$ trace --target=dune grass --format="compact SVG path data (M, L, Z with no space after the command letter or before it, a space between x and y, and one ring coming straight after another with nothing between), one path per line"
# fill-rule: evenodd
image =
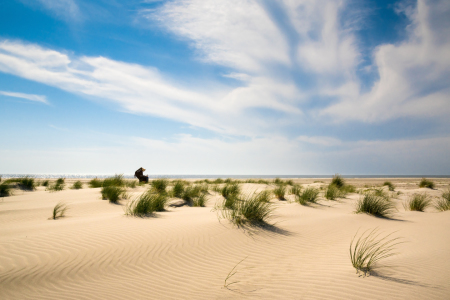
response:
M158 179L151 181L151 184L152 190L158 193L163 194L161 193L166 193L166 189L169 183L168 179L163 178L159 178L161 179Z
M282 200L286 200L285 196L286 192L286 186L282 184L279 184L277 188L276 188L272 191L274 195L275 195L277 199Z
M57 203L59 204L56 204L54 208L53 207L52 219L55 220L57 219L65 216L65 212L68 210L68 206L65 204L61 202Z
M403 203L405 210L416 211L423 212L427 207L431 205L431 200L427 194L425 193L416 193L412 195L411 194L410 198Z
M41 184L42 186L47 187L48 187L49 183L50 183L49 180L44 180Z
M131 216L144 217L152 215L155 212L161 211L165 211L165 207L167 203L168 199L167 195L163 194L152 193L151 191L147 191L139 196L138 198L129 201L125 208L125 214Z
M103 180L97 179L99 178L95 178L89 181L89 187L92 188L98 188L103 186Z
M116 174L115 176L107 178L103 180L102 187L111 187L109 186L121 187L125 186L125 181L122 174Z
M181 181L176 181L174 185L171 193L173 197L180 198L182 198L185 188L185 186L183 182Z
M422 178L419 184L419 187L422 188L427 188L434 189L435 185L434 182L425 178Z
M329 184L326 188L324 192L324 195L326 199L330 200L334 200L337 198L342 197L341 195L343 194L339 188L335 185L333 184Z
M269 181L267 180L260 179L256 182L259 184L263 184L268 185L269 183Z
M450 187L447 191L443 192L440 199L439 198L436 204L435 203L435 208L440 211L445 211L450 210Z
M399 238L390 238L392 233L382 237L378 230L376 229L370 231L368 230L364 232L357 239L358 231L351 241L349 249L351 262L357 273L363 272L365 276L370 273L379 261L397 254L393 252L396 245L402 243Z
M206 184L202 184L204 185L199 185L189 186L185 188L181 195L181 198L186 201L188 205L196 207L205 207L208 200L206 195L208 191L208 185Z
M391 191L395 191L395 186L391 183L393 182L387 181L386 180L383 184L383 186L387 186L390 192Z
M296 184L298 185L293 185L290 190L289 193L293 195L299 195L301 193L302 187L303 186Z
M240 188L239 184L235 183L230 183L232 184L226 184L221 190L221 195L225 198L233 197L239 194L241 189Z
M0 184L0 197L7 197L11 195L11 188L10 184L7 183L9 182L4 182Z
M231 208L227 207L226 202L227 198L220 208L221 216L229 221L238 227L246 225L250 225L253 226L257 225L261 226L267 224L268 220L272 217L274 209L273 203L260 200L265 197L257 193L253 193L255 194L245 196L239 195L233 197L234 203Z
M72 185L71 189L82 189L83 187L83 185L81 181L77 181Z
M297 195L296 196L296 200L299 204L303 205L307 205L311 203L316 203L318 199L319 191L318 189L311 187L309 187L304 190L304 191Z
M192 206L195 207L205 207L208 201L207 197L205 193L202 193L197 197L192 198Z
M138 181L136 180L126 180L125 182L125 186L130 188L134 188L132 189L136 188L137 184L138 186Z
M379 217L388 218L393 214L396 209L394 203L381 196L378 196L371 192L365 194L357 201L355 213L364 213Z
M122 187L118 186L106 186L101 189L102 199L105 200L109 200L110 203L112 203L116 204L120 198L121 196L125 191Z
M62 191L64 189L65 185L65 179L63 178L58 178L55 183L51 184L49 183L48 187L47 185L47 190L51 192Z
M6 179L4 183L10 184L10 188L12 183L14 185L17 187L17 188L30 191L35 190L36 186L36 183L34 178L27 176L23 176L25 177L14 178Z
M345 185L345 180L340 176L342 175L336 174L335 174L332 179L330 184L334 185L338 188L340 189L341 188Z

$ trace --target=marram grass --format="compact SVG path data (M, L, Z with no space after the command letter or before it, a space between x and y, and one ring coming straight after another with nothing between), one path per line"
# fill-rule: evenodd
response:
M153 190L158 193L166 193L166 189L169 183L169 181L168 180L164 178L159 178L161 179L158 179L151 181L151 185L152 189Z
M345 185L345 181L339 174L335 174L332 179L331 182L331 184L335 185L337 188L341 188Z
M273 190L273 194L280 200L286 200L285 196L286 192L286 186L282 184L280 184Z
M400 238L390 238L392 233L383 237L382 237L376 228L370 231L368 230L364 232L357 238L358 233L357 232L351 241L349 249L350 257L352 265L356 270L356 273L363 272L365 276L370 273L379 261L397 254L394 251L396 245L401 244Z
M92 188L98 188L103 186L103 181L97 178L95 178L89 181L89 187Z
M316 203L318 199L319 191L318 189L311 187L309 187L304 190L304 191L297 195L296 196L296 200L299 204L303 205L307 205L311 203Z
M378 196L373 193L366 193L357 201L355 213L364 213L369 214L374 216L387 218L391 216L395 211L395 206L393 202L381 196Z
M144 217L152 215L154 212L163 211L165 210L165 207L168 201L167 195L163 194L151 193L153 192L149 191L142 194L134 200L130 200L125 207L125 214L128 215L140 217Z
M422 188L427 188L434 189L435 185L434 182L425 178L422 178L419 184L419 187Z
M390 192L391 191L395 191L395 186L391 183L393 182L387 181L386 180L383 184L383 186L387 186Z
M301 185L300 185L296 184L298 185L293 185L290 190L290 194L294 195L298 195L300 194L302 189Z
M65 216L65 212L68 210L68 206L65 204L61 202L57 204L56 204L54 208L53 207L52 219L55 220L57 219Z
M443 192L440 199L439 198L436 204L435 203L435 208L440 211L445 211L450 210L450 187L447 191Z
M11 186L7 183L9 182L4 182L0 184L0 197L6 197L11 195Z
M83 187L83 185L81 181L77 181L72 185L71 189L82 189Z
M123 188L118 186L105 186L107 187L103 187L101 191L103 201L104 200L109 200L110 203L117 203L123 193L125 192Z
M427 194L425 193L415 193L407 200L403 203L405 210L416 211L423 212L427 207L431 205L431 200Z

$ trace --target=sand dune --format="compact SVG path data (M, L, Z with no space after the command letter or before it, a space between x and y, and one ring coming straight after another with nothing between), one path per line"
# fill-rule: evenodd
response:
M206 207L187 207L173 208L149 218L128 217L124 215L123 205L115 205L100 199L100 189L67 190L51 193L40 188L32 193L19 191L0 202L0 299L363 299L450 299L450 230L450 211L440 212L430 208L423 212L406 212L401 204L409 194L419 191L438 197L449 184L449 179L436 179L438 190L418 189L415 179L395 179L395 183L403 194L394 200L398 209L393 219L383 219L363 214L354 214L354 205L359 195L353 194L337 201L320 200L318 205L306 207L293 202L273 200L277 206L273 227L245 230L236 228L225 220L219 220L212 206L223 198L213 192ZM377 228L387 233L397 231L395 235L404 238L405 243L398 245L398 254L383 261L371 276L363 277L356 274L349 260L349 244L357 230ZM53 206L62 200L70 206L65 218L49 220ZM241 260L231 281L237 281L227 289L223 287L227 274ZM348 180L358 186L378 184L378 180ZM244 184L244 191L262 190L266 185ZM145 187L130 189L132 196L144 191ZM313 180L299 179L299 183L321 185Z

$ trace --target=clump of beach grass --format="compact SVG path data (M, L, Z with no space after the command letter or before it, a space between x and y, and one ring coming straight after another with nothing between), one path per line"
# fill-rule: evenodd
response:
M49 184L49 180L44 180L41 184L42 186L47 187L48 187Z
M63 178L58 178L54 184L50 184L47 186L47 190L49 190L51 192L62 191L64 189L65 185L65 179Z
M169 181L168 180L164 178L160 178L160 179L153 180L151 183L152 190L153 190L158 193L163 194L161 193L166 193L166 189L169 183Z
M307 205L311 203L316 203L318 199L319 191L318 189L311 187L309 187L304 190L304 191L297 195L296 196L296 200L299 204L303 205Z
M68 206L65 204L61 202L57 203L59 204L56 204L54 208L53 207L52 219L55 220L57 219L65 216L65 212L68 210Z
M207 188L205 191L205 186L199 185L193 185L195 186L190 186L185 188L182 194L181 198L186 201L188 205L196 207L204 207L206 204L208 199L206 198Z
M103 181L97 178L95 178L89 181L89 187L92 188L98 188L103 186Z
M275 196L280 200L286 200L285 196L286 192L286 186L282 184L279 184L277 188L276 188L272 191Z
M411 194L410 198L403 203L405 210L416 211L422 212L431 204L431 200L429 197L426 193L416 193L412 195Z
M122 174L116 174L115 176L104 179L102 183L102 187L111 187L109 186L121 187L125 186L125 181Z
M440 199L438 199L437 204L436 202L435 208L440 211L445 211L450 210L450 187L447 191L443 192Z
M136 187L138 183L138 181L136 180L126 180L125 182L125 186L129 187L130 188L134 188L132 189L136 188Z
M335 174L332 179L331 182L331 184L336 186L336 187L340 189L341 188L345 185L345 181L342 177L341 175L337 174Z
M358 201L357 200L355 213L364 213L369 214L374 216L387 218L391 216L395 210L395 204L383 197L375 195L373 192L365 193Z
M72 185L71 189L82 189L83 185L81 181L77 181Z
M434 182L425 178L422 178L419 184L419 187L422 188L427 188L434 189L435 185Z
M35 190L36 184L35 179L31 177L27 176L23 176L25 177L13 178L9 179L4 182L10 184L15 184L16 187L23 190L28 190L30 191Z
M379 261L397 254L394 252L395 246L401 243L400 238L390 238L393 233L386 235L383 238L376 227L375 229L366 231L357 238L358 232L354 236L351 241L349 249L351 262L357 273L363 272L365 276L371 272Z
M0 184L0 197L7 197L11 195L11 186L7 183L9 182L4 182Z
M245 196L240 195L236 196L232 208L228 208L225 203L227 201L225 200L220 209L222 217L228 220L235 225L239 227L246 225L250 225L252 226L257 225L261 226L267 224L268 220L272 217L274 209L273 203L266 201L261 201L262 198L259 194L255 193L254 194Z
M299 195L301 193L302 187L301 185L295 184L297 185L293 185L290 190L290 192L289 190L290 194L295 195Z
M326 199L330 200L334 200L337 198L341 197L342 192L341 191L337 186L333 184L329 184L326 188L324 192L324 195Z
M385 181L383 184L383 186L387 186L390 192L391 191L395 191L395 187L392 182L388 181Z
M185 186L183 182L181 181L176 181L173 187L172 192L172 196L178 198L182 198L182 196L184 192Z
M197 197L192 198L192 206L195 207L205 207L208 200L206 194L204 193L202 193Z
M240 188L239 184L235 183L230 183L232 184L227 184L221 189L221 193L224 198L234 197L240 193Z
M149 216L155 212L161 211L165 211L165 207L167 203L168 199L167 195L163 194L152 193L151 191L147 191L139 196L138 198L129 201L125 208L125 214L133 216L142 217Z
M118 203L118 201L123 193L125 192L123 188L119 186L105 186L107 187L103 187L101 191L103 201L104 200L109 200L110 203L114 203L114 204Z

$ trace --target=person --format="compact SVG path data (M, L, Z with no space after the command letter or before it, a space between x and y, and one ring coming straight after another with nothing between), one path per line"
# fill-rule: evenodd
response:
M143 173L146 169L145 169L141 167L141 168L138 169L135 173L135 177L139 179L139 182L144 182L148 183L149 180L147 175L146 177Z

